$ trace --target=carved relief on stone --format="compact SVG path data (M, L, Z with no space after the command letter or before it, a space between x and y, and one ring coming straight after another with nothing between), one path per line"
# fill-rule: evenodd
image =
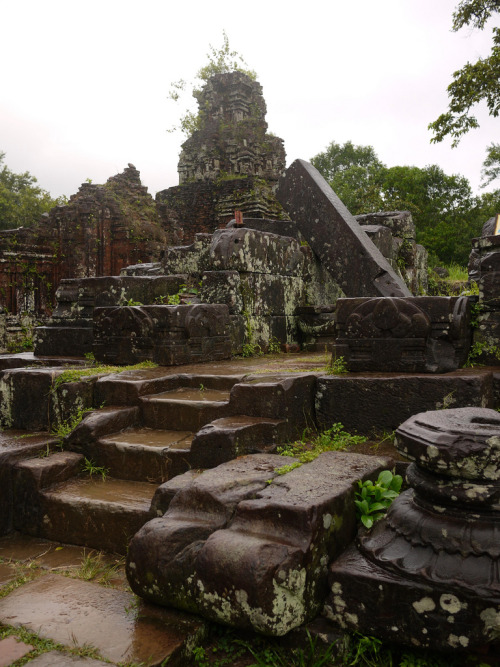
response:
M441 372L455 370L465 362L470 344L470 307L467 297L382 297L341 299L337 301L336 316L337 322L336 357L344 356L350 371Z

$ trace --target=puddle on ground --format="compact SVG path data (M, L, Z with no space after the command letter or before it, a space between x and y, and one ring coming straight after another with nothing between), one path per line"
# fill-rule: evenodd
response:
M198 618L138 601L132 593L104 587L94 583L72 579L56 574L47 574L19 588L0 600L0 622L24 627L52 640L70 646L90 645L96 648L103 657L115 663L120 662L149 665L160 665L170 656L178 653L185 643L191 642L202 630L204 622Z
M211 389L195 389L188 387L183 387L172 391L169 391L154 395L154 400L168 401L219 402L225 402L229 400L230 392L221 390Z
M59 498L70 496L72 500L89 501L101 501L116 504L120 506L126 505L129 509L134 508L142 510L148 510L157 485L148 483L123 480L108 477L104 480L96 475L91 477L72 479L47 492L46 495Z
M181 431L165 430L145 428L139 428L126 430L117 434L101 439L102 442L112 442L121 445L141 445L147 447L182 449L189 449L193 438L193 433L189 431Z

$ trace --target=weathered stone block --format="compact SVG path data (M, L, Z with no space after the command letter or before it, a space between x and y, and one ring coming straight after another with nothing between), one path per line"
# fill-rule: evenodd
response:
M445 372L455 370L464 364L468 356L471 340L469 300L465 297L412 297L407 299L395 298L366 298L338 299L336 310L337 342L335 356L344 356L350 371L359 371Z
M226 305L204 305L199 305L104 308L95 310L94 345L95 358L108 363L131 364L150 359L160 365L173 365L229 358L231 354L231 347L229 335L229 313Z
M364 224L359 219L360 216L355 217L360 224L362 229L368 236L386 259L390 260L393 259L393 238L390 229L381 225L371 224Z
M279 477L274 469L294 460L270 455L257 455L241 458L204 473L176 494L164 516L148 523L131 541L127 562L127 575L134 592L157 603L197 612L211 619L238 627L250 627L265 634L282 635L314 615L323 599L328 560L342 550L355 534L354 491L358 480L374 475L387 464L386 459L331 452L321 455L317 460Z
M276 446L285 435L286 425L283 420L275 420L258 417L240 416L233 416L215 420L198 431L192 441L190 463L195 468L201 469L212 468L243 455L258 453L274 453Z
M286 175L280 180L277 192L277 198L290 216L298 226L301 233L343 291L348 296L410 296L410 292L380 252L361 229L359 224L350 213L316 169L304 160L296 160L287 170Z
M413 461L407 472L407 480L411 488L394 500L385 518L359 534L357 551L352 547L331 565L329 582L331 590L325 609L327 616L345 627L392 641L438 650L468 650L491 645L493 656L499 647L500 613L500 592L498 531L500 526L498 499L500 495L500 459L498 445L500 438L500 417L496 411L477 408L463 408L420 413L408 419L396 431L396 448ZM369 613L374 603L379 613Z
M230 315L240 314L245 309L243 301L240 274L236 271L206 271L203 274L200 296L203 302L212 303L227 304Z
M238 414L275 419L283 419L287 421L290 434L313 422L313 405L316 382L316 376L309 374L305 374L292 377L285 377L264 375L248 376L245 381L234 386L231 393L231 401L233 405L238 407Z
M415 413L447 407L464 407L469 406L492 407L492 374L481 370L468 370L442 375L407 375L387 374L347 376L326 376L318 378L316 400L316 416L320 428L329 428L333 422L341 422L347 430L367 434L377 431L381 432L394 430L405 420Z
M300 276L304 266L304 256L300 249L300 245L295 239L243 228L218 230L214 233L210 253L212 265L217 270L235 270L241 272Z

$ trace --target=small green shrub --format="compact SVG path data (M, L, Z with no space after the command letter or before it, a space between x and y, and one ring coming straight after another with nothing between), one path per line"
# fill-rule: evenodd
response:
M331 362L327 366L326 370L327 374L332 375L336 375L345 374L349 372L347 365L343 356L341 356L334 359L333 356Z
M355 504L358 518L366 528L370 528L376 521L384 516L388 508L396 497L399 495L402 484L402 476L393 474L390 470L385 470L380 473L375 483L370 480L364 482L358 481L359 490L356 494Z

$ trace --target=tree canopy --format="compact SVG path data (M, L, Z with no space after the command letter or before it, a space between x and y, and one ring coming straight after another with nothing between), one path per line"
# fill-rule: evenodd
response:
M452 81L448 87L449 104L448 111L442 114L428 126L434 133L431 142L441 142L447 136L452 137L452 147L457 146L462 136L471 129L479 127L477 119L471 112L471 108L481 102L486 102L490 116L497 117L500 112L500 28L492 27L492 47L490 55L485 58L480 58L474 63L467 62L463 68L454 72ZM467 26L483 30L491 16L500 13L500 0L461 0L453 15L453 32Z
M424 245L433 257L440 262L466 264L471 249L471 238L480 235L482 224L495 213L500 204L500 190L477 197L473 195L468 179L460 175L447 175L438 165L431 165L421 168L414 166L400 166L388 167L381 162L372 146L354 146L351 141L342 145L332 142L325 151L312 158L311 162L322 174L353 215L385 210L410 210L416 226L416 240Z
M0 229L9 229L21 226L30 227L39 219L41 215L55 206L65 202L65 198L53 199L48 192L37 185L37 179L28 172L17 174L10 170L4 163L5 153L0 151Z

